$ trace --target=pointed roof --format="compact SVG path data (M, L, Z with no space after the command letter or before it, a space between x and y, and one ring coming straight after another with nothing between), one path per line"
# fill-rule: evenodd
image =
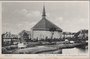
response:
M44 5L43 8L42 17L45 17L46 16L45 7Z
M42 19L31 29L36 30L41 30L46 31L50 31L50 29L54 28L56 32L57 31L62 31L62 29L58 27L54 24L48 20L46 18L45 6L43 6Z

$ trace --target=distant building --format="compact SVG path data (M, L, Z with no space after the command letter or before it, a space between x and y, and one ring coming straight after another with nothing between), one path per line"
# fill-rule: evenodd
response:
M73 38L75 34L76 33L68 32L63 32L63 33L62 37L65 38Z
M17 42L18 42L18 35L12 34L9 32L5 32L7 33L3 33L2 36L2 45L6 45L13 44Z
M62 29L57 26L48 20L46 18L45 6L44 5L43 10L42 19L33 27L32 28L32 39L38 39L39 40L48 38L47 39L49 38L52 39L57 38L57 39L61 38L62 34Z

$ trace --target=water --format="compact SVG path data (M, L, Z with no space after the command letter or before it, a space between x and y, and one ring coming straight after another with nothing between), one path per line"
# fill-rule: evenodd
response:
M43 54L57 54L70 55L87 55L88 53L88 49L76 48L68 48L64 49L60 49L55 51L50 51L40 52ZM40 46L38 47L42 49L42 48L46 49L44 48L46 47L47 50L51 48L46 46Z
M71 48L67 49L62 49L62 54L69 55L87 55L88 53L88 49L75 48Z
M36 46L38 47L33 47L21 49L16 51L16 52L20 51L23 52L27 52L27 51L31 53L35 53L39 52L39 54L56 54L69 55L88 55L88 49L76 48L70 48L62 49L58 49L54 47L49 47L51 46L47 47L49 46Z

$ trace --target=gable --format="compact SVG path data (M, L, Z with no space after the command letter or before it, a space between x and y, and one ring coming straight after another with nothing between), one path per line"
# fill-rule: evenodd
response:
M46 19L47 18L43 18L31 29L36 30L43 30L48 31L52 28L55 28L57 32L58 31L62 31L62 29L58 27L54 24Z

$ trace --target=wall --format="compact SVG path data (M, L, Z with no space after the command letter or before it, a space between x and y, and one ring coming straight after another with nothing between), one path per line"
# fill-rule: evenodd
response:
M47 38L51 38L52 33L49 31L33 31L32 34L33 39L37 39L38 37L38 40L43 39L45 39L47 36ZM55 31L54 32L53 38L60 38L62 34L61 32Z

